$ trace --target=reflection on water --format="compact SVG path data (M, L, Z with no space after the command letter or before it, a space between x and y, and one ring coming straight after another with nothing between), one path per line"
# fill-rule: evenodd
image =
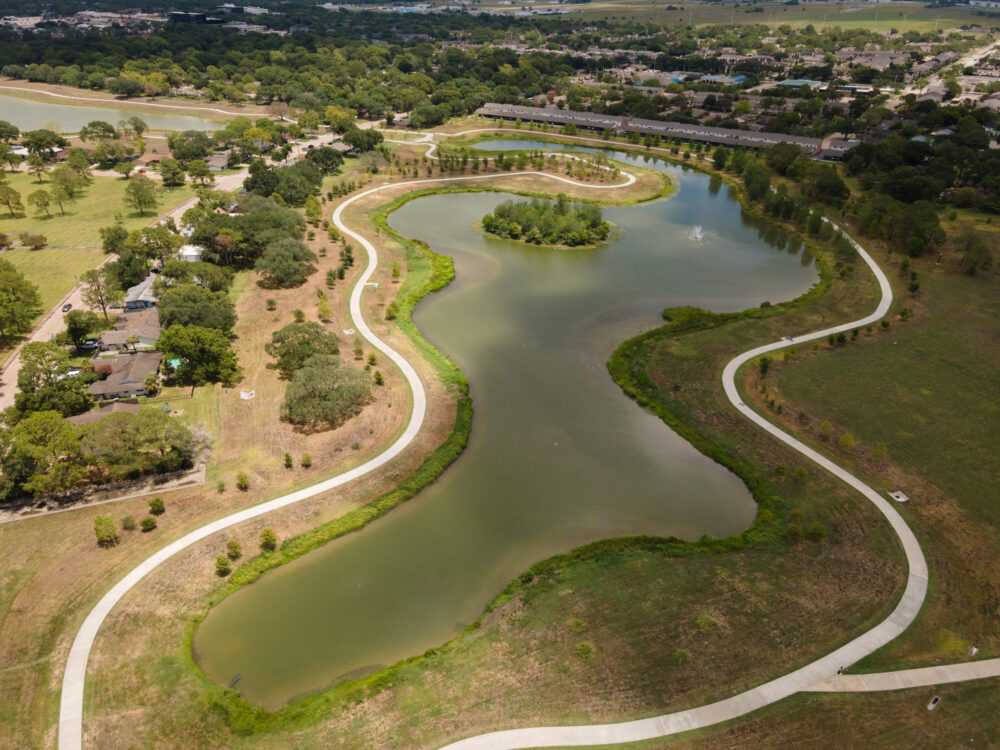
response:
M10 122L22 130L38 129L54 125L59 133L74 133L91 121L102 120L114 125L131 117L140 117L152 130L214 130L222 127L219 122L202 117L142 107L128 108L102 104L92 106L33 100L9 95L0 94L0 119Z
M242 673L237 689L248 699L271 707L340 679L435 647L460 631L509 580L537 560L597 539L628 534L674 535L687 538L736 534L751 522L756 509L744 485L622 395L605 370L607 358L620 341L659 324L663 307L692 304L728 312L797 296L816 282L816 270L791 258L787 236L742 217L740 207L699 172L689 172L673 200L605 209L606 218L624 229L619 241L591 250L558 251L479 235L469 228L506 197L487 193L434 195L411 201L389 218L401 234L419 238L456 259L457 283L420 304L414 319L423 334L458 363L470 380L476 412L469 448L436 484L374 524L276 571L228 599L209 614L194 640L198 662L221 684ZM689 237L695 223L705 228L706 242Z

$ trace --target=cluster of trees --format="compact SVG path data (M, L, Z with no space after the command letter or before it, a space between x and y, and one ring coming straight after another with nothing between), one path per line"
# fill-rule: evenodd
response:
M305 226L303 218L299 213L283 205L274 197L263 197L251 194L243 197L239 206L240 212L233 216L211 212L209 202L186 213L183 221L195 227L190 240L206 248L208 256L219 264L238 268L252 265L261 273L263 285L273 287L291 287L302 283L314 270L315 256L302 242Z
M606 240L611 226L604 220L599 206L591 203L576 204L570 203L564 194L559 194L555 202L536 199L516 202L509 200L497 206L493 213L486 215L482 221L483 228L488 233L507 238L518 239L535 244L563 245L576 246L596 243Z
M275 196L275 200L290 206L303 206L308 197L318 194L322 182L323 174L313 161L306 160L289 165L275 168L268 165L261 159L256 159L250 165L249 174L244 183L244 188L253 194L264 197Z
M364 373L343 363L336 338L316 322L301 321L292 323L275 332L265 350L275 359L275 366L289 382L281 410L282 418L306 431L316 431L335 427L358 413L371 398L371 383Z
M6 346L14 339L30 331L34 321L41 312L41 299L37 286L27 279L21 271L9 261L0 256L0 345Z
M0 502L95 484L190 468L208 448L208 439L157 408L148 406L135 414L117 413L91 424L76 425L65 420L58 410L33 411L22 419L12 420L10 410L2 415L4 429L0 430Z

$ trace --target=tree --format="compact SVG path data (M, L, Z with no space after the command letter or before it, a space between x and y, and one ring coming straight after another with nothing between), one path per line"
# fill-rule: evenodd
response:
M19 129L9 122L0 120L0 141L6 143L10 143L14 141L19 137L20 133Z
M255 264L255 268L262 276L261 282L263 286L274 288L287 288L301 285L315 268L310 263L315 260L315 255L299 241L288 238L270 244Z
M79 310L72 310L64 315L64 322L66 325L66 333L75 346L80 347L88 337L94 332L100 329L101 325L99 316L95 313L91 311Z
M201 131L189 130L168 135L168 145L176 160L186 163L198 159L203 159L207 157L212 144L207 134Z
M275 366L284 378L291 378L295 371L301 368L312 355L323 354L337 356L339 347L335 336L327 331L318 323L309 320L309 322L291 323L273 333L271 342L265 345L265 351L276 359Z
M308 221L317 225L321 217L322 211L320 204L315 195L309 195L306 199L304 204L305 214Z
M853 451L856 446L856 441L853 435L849 432L845 432L839 439L838 444L841 449L847 452Z
M109 264L103 267L86 271L79 279L82 286L82 296L84 303L91 307L99 307L106 321L109 321L107 310L110 305L121 302L124 298L124 292L117 284L117 280Z
M85 179L89 177L90 171L90 163L88 155L82 148L75 147L69 149L66 165L68 168Z
M96 120L88 123L81 128L78 135L81 141L86 142L90 140L98 141L103 140L113 140L117 138L118 134L115 129L110 123L104 121Z
M127 179L128 179L137 166L133 161L124 161L114 165L113 169Z
M318 430L332 428L358 413L371 397L371 383L363 372L344 366L338 356L327 354L311 356L299 370L295 372L286 390L285 399L281 410L282 418L306 430Z
M338 151L329 146L321 146L312 149L307 153L306 158L312 164L324 175L331 174L341 167L343 163L343 157Z
M765 159L766 165L779 174L785 175L788 170L791 166L803 153L799 147L792 143L788 142L781 142L770 147L766 150Z
M194 159L188 165L187 170L191 179L198 182L203 185L212 184L214 179L207 163L201 159Z
M155 516L162 515L165 511L164 501L159 497L155 497L149 501L148 500L149 512Z
M26 279L23 273L7 260L0 256L0 340L6 343L13 337L25 334L30 330L36 317L40 313L41 301L37 286Z
M99 232L102 239L102 249L105 254L121 254L124 250L129 237L129 233L119 220L113 226L101 228Z
M82 428L67 422L58 411L33 412L8 430L0 432L0 440L4 447L0 464L0 497L6 498L28 494L35 496L76 486L87 477L88 468L82 445Z
M143 85L140 81L134 79L121 77L109 79L106 86L109 92L116 96L127 98L143 95L145 89Z
M719 145L713 152L713 164L715 169L720 170L724 169L729 156L729 150Z
M148 126L146 122L137 116L132 116L126 121L128 125L138 138L141 138L144 133L148 130Z
M159 169L162 181L163 187L175 187L182 186L185 181L185 174L179 163L175 159L169 158L163 158L159 164Z
M70 376L69 353L62 347L46 341L28 343L23 346L20 355L21 366L17 378L18 392L14 398L15 409L22 418L33 412L54 411L65 417L81 413L89 409L92 402L88 387L95 377L92 373Z
M226 292L213 292L206 288L191 283L173 284L161 294L158 304L160 324L165 328L174 325L197 325L230 333L236 321L234 306Z
M19 192L7 185L0 183L0 203L6 206L9 211L12 218L16 217L18 213L23 211L24 207L21 201L21 196Z
M48 169L48 162L42 156L35 154L30 154L28 157L28 171L37 177L39 183L43 183L43 178Z
M324 119L335 132L342 134L355 127L355 118L354 114L345 108L334 106L328 106L325 111Z
M233 385L239 377L240 373L235 353L231 349L227 335L216 329L192 325L173 325L162 331L157 347L167 360L176 359L182 360L177 375L180 382L193 385L209 382L217 382L226 385Z
M117 527L114 521L110 516L99 515L94 517L93 526L98 545L102 547L110 547L115 545L118 541Z
M52 217L48 207L51 203L51 196L46 190L38 190L31 193L28 197L28 202L34 206L39 212L44 211L46 217Z
M277 536L274 530L269 527L265 527L260 531L259 538L259 543L262 550L267 551L272 551L276 549L277 543Z
M152 180L144 175L140 175L130 182L125 191L125 203L138 211L140 215L145 215L145 210L156 206L157 202L156 187Z
M39 129L24 133L20 143L31 153L47 161L51 159L53 150L68 147L68 141L58 134L48 129Z
M72 196L68 194L64 187L58 184L54 184L49 191L50 200L58 205L61 214L65 217L65 205L72 200Z
M245 472L242 471L237 474L236 482L237 488L241 491L245 492L249 490L250 486L250 480L249 475Z
M147 533L151 531L156 529L157 525L156 519L152 516L145 516L140 522L140 527L142 532Z
M361 153L373 150L377 146L384 141L383 134L375 130L362 130L358 128L353 128L345 133L343 139L353 150Z
M9 144L0 142L0 161L7 163L10 167L11 173L16 171L16 167L22 160L20 155L14 152L13 147Z
M215 562L215 569L217 576L224 577L230 574L231 570L231 559L225 555L217 555Z
M226 556L231 560L235 560L241 557L242 553L241 545L239 541L235 539L229 539L226 544Z

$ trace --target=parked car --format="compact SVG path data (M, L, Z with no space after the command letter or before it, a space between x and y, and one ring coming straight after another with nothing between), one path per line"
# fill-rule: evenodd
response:
M62 308L62 312L65 313L69 311L72 307L72 303L66 303Z
M86 340L78 347L82 350L93 350L97 348L99 343L97 339L91 338Z
M121 303L110 303L112 304L108 305L109 309L123 309L124 305Z

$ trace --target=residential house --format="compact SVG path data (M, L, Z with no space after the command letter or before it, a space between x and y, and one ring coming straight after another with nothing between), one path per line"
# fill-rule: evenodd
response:
M181 246L176 255L179 260L193 263L202 261L202 253L205 251L203 246L192 244L186 244Z
M90 385L89 390L92 396L98 401L122 398L133 398L145 395L146 391L145 383L148 376L157 374L162 358L162 353L154 351L147 351L119 355L107 362L98 361L94 369L100 374L110 368L110 372L103 380L99 380Z
M156 275L150 274L140 282L127 290L124 304L126 310L142 309L153 307L157 304L158 299L153 292L153 285L157 277Z
M119 314L115 321L116 329L111 331L103 331L98 338L98 348L102 351L116 350L123 351L155 348L156 343L159 337L161 329L157 307L151 307L125 311Z

